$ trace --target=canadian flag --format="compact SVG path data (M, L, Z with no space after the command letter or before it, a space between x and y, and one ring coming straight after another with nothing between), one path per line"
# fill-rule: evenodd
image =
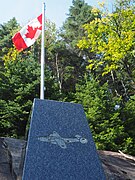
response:
M41 15L31 21L18 32L12 37L12 40L17 50L21 51L27 48L33 44L34 44L37 39L41 33L42 29L42 13Z

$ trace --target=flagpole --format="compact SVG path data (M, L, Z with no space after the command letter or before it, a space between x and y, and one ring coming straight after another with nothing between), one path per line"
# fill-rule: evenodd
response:
M44 92L45 88L44 83L44 73L45 59L45 50L44 43L45 45L44 41L45 37L44 39L45 35L44 36L45 32L45 3L43 3L42 10L42 32L41 47L41 77L40 92L40 99L44 99Z

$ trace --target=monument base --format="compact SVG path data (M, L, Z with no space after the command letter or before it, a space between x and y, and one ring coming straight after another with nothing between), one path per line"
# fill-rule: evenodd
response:
M88 124L86 118L82 105L73 103L61 102L50 100L43 100L35 99L34 101L29 133L23 174L23 180L105 180L105 177L95 146Z

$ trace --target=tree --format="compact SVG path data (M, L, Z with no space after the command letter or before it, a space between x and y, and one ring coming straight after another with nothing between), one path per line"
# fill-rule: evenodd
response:
M1 135L5 135L17 137L21 137L24 136L26 127L32 104L34 98L39 97L40 72L40 50L41 52L40 45L41 39L39 38L34 45L25 50L26 51L19 52L14 48L11 40L13 35L17 32L19 27L14 18L13 19L1 26L0 32L3 39L1 39L1 56L2 64L0 74L0 100L1 108L0 112L1 116L0 127L1 131ZM58 95L58 89L57 82L47 61L45 69L45 98L57 99ZM49 21L46 24L47 29L45 33L46 33L46 38L45 42L46 48L51 49L52 43L54 43L55 37L55 28L53 24L53 27ZM6 45L6 50L3 49ZM14 28L12 27L14 24Z
M131 154L134 154L135 156L135 95L131 96L130 97L130 98L128 102L126 103L124 109L123 108L122 114L124 117L124 123L125 131L128 133L129 137L127 140L127 143L125 145L125 151L126 151Z
M7 63L3 73L3 75L0 80L0 96L1 102L3 106L3 109L1 109L1 127L2 125L1 135L6 132L8 133L5 135L16 136L20 137L25 135L25 130L28 118L31 109L33 98L38 97L39 87L39 81L40 73L39 64L34 60L30 58L23 60L19 59L15 61L10 61ZM2 122L4 122L4 126L3 128L3 124Z
M49 64L50 63L54 73L57 78L59 86L59 90L61 95L63 98L66 96L67 101L72 99L72 95L75 91L75 85L83 76L86 70L87 59L86 56L86 52L80 51L76 45L78 41L84 32L82 26L83 24L92 20L95 16L95 15L91 13L91 11L92 7L90 6L82 0L74 0L72 6L70 7L68 16L61 30L58 35L58 37L54 45L53 47L52 45L51 53L48 53L48 57L50 60Z
M27 59L19 59L15 61L7 61L5 69L3 75L0 80L0 102L2 106L1 110L0 111L1 116L0 119L1 136L6 134L6 135L10 136L19 137L23 137L25 134L26 127L30 113L32 105L34 98L39 98L40 74L40 64L34 59L30 57ZM50 70L46 69L45 74L45 88L46 86L45 97L48 99L56 99L57 95L57 86L55 85L55 81L52 75L51 74Z
M110 14L108 11L103 11L103 12L98 9L92 9L93 13L99 13L103 16L96 18L91 22L84 25L85 34L79 42L78 47L82 49L86 49L95 54L94 56L89 59L89 64L87 68L92 77L92 74L95 79L97 84L98 82L100 86L95 89L95 83L90 87L90 82L84 85L77 88L77 96L82 99L82 103L87 105L86 114L90 120L90 126L94 135L95 140L98 148L101 148L109 150L118 150L118 148L128 153L134 154L134 140L135 136L134 131L134 107L135 103L134 99L135 79L134 50L135 44L135 31L134 33L135 25L135 9L133 1L123 0L125 1L116 1L114 12ZM97 92L101 90L104 93L99 96ZM106 90L104 89L107 81L108 87ZM91 93L91 88L96 92ZM110 93L107 97L108 91ZM100 123L100 126L97 124Z
M121 116L122 108L118 105L122 102L120 98L113 97L113 96L109 88L107 83L106 83L101 86L99 82L91 76L89 77L86 76L84 80L81 84L77 84L76 89L76 91L75 102L80 103L83 105L93 137L95 142L98 149L109 150L115 151L122 150L126 152L130 149L128 148L133 147L133 143L129 145L129 141L131 142L133 136L129 136L129 134L125 130L124 125L124 121L122 121Z
M0 50L1 48L0 55L0 61L2 61L4 55L8 53L9 48L13 47L12 41L12 37L17 29L19 28L19 24L17 22L15 18L12 18L11 20L6 23L2 25L0 25Z
M132 1L128 1L120 1L121 3L116 4L115 10L111 15L107 12L103 12L101 18L97 18L89 23L84 25L84 27L86 34L78 44L79 48L83 49L87 49L91 52L95 53L95 57L91 58L89 61L88 69L92 72L96 72L96 75L100 73L100 77L103 81L103 79L113 85L112 88L113 92L115 92L117 96L122 96L124 101L127 101L131 94L133 94L135 80L134 71L135 66L134 63L135 40L134 42L135 34L134 30L135 26L135 20L134 22L135 16L134 9L133 5L130 5Z
M89 125L95 142L98 149L108 150L115 151L121 150L126 153L132 154L133 155L135 154L134 147L135 142L134 141L135 134L134 123L134 114L135 116L134 109L135 105L134 96L131 96L129 101L125 103L124 109L121 105L122 103L122 99L117 97L113 96L112 92L107 83L101 85L101 84L98 80L93 78L91 74L89 77L85 76L84 80L81 81L81 83L77 84L76 89L75 99L74 102L82 104L84 108Z
M84 35L84 31L82 27L82 25L83 25L90 22L96 17L98 16L99 18L99 13L98 15L94 15L91 11L92 11L92 7L87 4L84 0L74 0L72 1L73 5L69 7L69 13L67 18L64 24L63 23L63 28L62 28L64 32L62 37L63 37L67 44L69 44L71 47L72 48L78 52L77 47L78 46L76 46L79 39Z
M78 58L78 56L74 53L68 49L64 41L62 40L57 40L51 50L49 52L47 48L48 54L48 62L49 66L52 70L55 77L57 81L59 86L59 90L60 96L62 99L66 97L66 99L71 100L71 97L70 97L73 92L75 92L75 85L78 80L79 79L77 78L82 76L82 71L81 63L83 62L79 61L76 65L76 61Z

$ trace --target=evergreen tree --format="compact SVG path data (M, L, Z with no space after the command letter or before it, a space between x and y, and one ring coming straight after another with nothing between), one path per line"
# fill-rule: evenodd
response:
M14 36L15 30L17 30L19 28L19 24L17 22L15 18L14 18L10 20L6 23L0 25L0 61L2 61L4 55L8 53L9 48L13 47L12 40L13 34Z
M125 151L129 153L130 154L131 154L135 155L135 95L131 96L130 97L130 98L128 102L126 102L125 106L122 112L121 111L123 118L124 116L124 127L126 132L128 133L129 137L126 141L128 142L125 145Z
M96 16L90 11L92 11L92 7L87 4L84 0L74 0L72 1L73 5L69 8L69 13L67 18L64 24L63 23L63 28L64 32L63 37L66 43L70 45L75 51L75 47L77 51L77 49L76 46L79 39L81 39L82 35L84 35L84 31L82 27L82 25L83 25L92 21L97 15Z
M67 100L71 100L73 98L71 94L75 92L75 85L83 76L86 70L87 58L89 54L90 57L90 53L87 52L89 51L80 51L78 47L77 48L77 43L78 41L84 33L82 26L84 23L89 22L95 18L95 15L91 13L92 7L90 6L82 0L73 0L73 5L70 7L68 16L59 34L59 37L52 50L52 54L51 58L53 63L52 64L54 68L55 66L55 73L58 80L60 93L61 92L62 92L64 97L67 96L66 98Z
M0 80L0 96L1 102L3 107L0 112L1 114L1 121L0 119L1 127L1 135L2 135L6 132L8 133L5 135L16 136L24 136L27 122L31 108L34 97L38 97L40 72L39 65L36 61L30 58L23 60L19 59L15 61L12 61L12 60L7 63L3 73L3 75ZM4 126L3 124L2 122L4 122Z
M121 101L121 99L112 96L112 94L109 88L107 83L106 83L101 86L98 81L91 77L89 78L85 77L85 78L82 84L78 84L76 88L76 101L74 102L80 103L83 105L90 128L95 141L96 145L98 149L109 150L114 151L123 150L124 152L128 152L128 150L132 147L133 147L132 136L129 135L125 130L124 123L122 120L121 115L122 109L119 105ZM132 142L132 144L129 144L129 142Z
M36 59L33 59L30 55L29 58L21 59L18 58L15 62L11 60L7 62L1 77L0 80L0 103L2 108L0 110L1 117L0 118L0 130L1 136L5 135L7 136L20 137L24 137L27 123L29 118L32 105L34 98L39 98L40 90L39 92L40 80L40 65ZM57 95L57 86L55 85L55 81L52 75L51 76L51 71L46 68L45 75L45 88L46 86L45 97L48 99L56 99Z

